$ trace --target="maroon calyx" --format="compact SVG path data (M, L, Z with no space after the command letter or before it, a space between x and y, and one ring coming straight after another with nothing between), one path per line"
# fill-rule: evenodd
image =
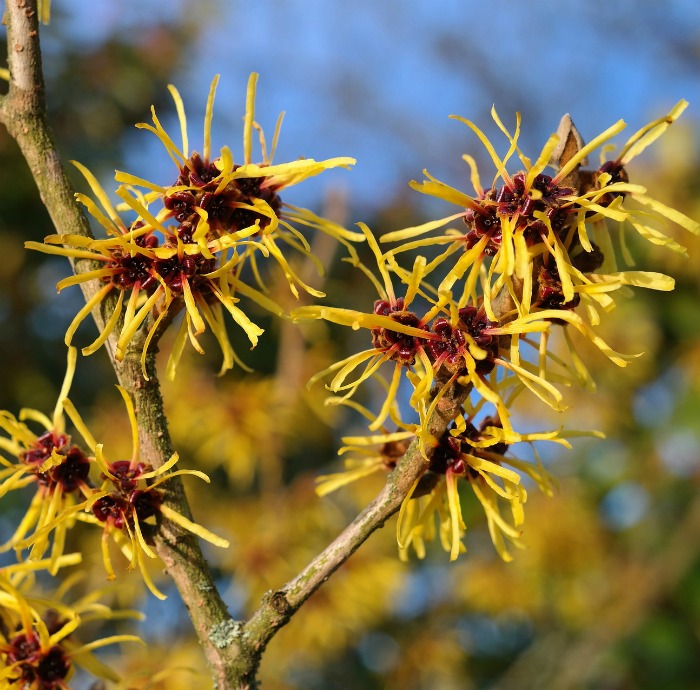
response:
M153 274L152 270L154 259L143 254L132 255L121 250L115 250L108 265L114 271L110 280L118 287L124 290L133 288L137 286L142 289L155 289L158 284Z
M529 245L538 244L548 232L547 224L535 215L546 214L554 232L560 235L569 226L571 210L563 204L562 198L572 194L574 190L556 184L550 176L539 173L532 182L530 189L526 189L526 174L520 171L507 183L499 187L486 190L476 202L478 209L467 209L464 219L470 230L466 236L467 248L472 248L485 234L489 238L484 254L493 256L500 248L502 241L501 218L513 218L517 228L522 228Z
M68 451L63 461L58 465L51 468L48 472L52 485L62 484L63 493L70 493L75 491L81 486L87 484L88 477L90 469L90 460L80 448L76 446L72 446Z
M30 447L19 454L20 461L32 466L41 466L51 455L54 450L58 453L62 452L70 442L70 436L58 433L53 430L49 430L37 437Z
M478 430L473 424L468 424L466 429L461 435L470 446L470 454L493 461L493 458L488 454L497 455L504 455L507 451L509 446L505 442L501 442L482 448L471 446L471 442L476 442L483 441L486 436L485 431L488 427L503 428L501 420L496 416L488 416L481 420Z
M208 294L212 291L208 279L202 277L216 269L216 258L206 258L200 253L182 255L176 254L166 259L154 259L153 264L153 269L176 295L180 295L184 289L184 283L188 281L190 288L194 291L198 291Z
M119 529L123 529L125 524L129 517L131 512L131 508L128 500L116 493L112 492L96 500L92 506L92 511L96 518L101 522Z
M463 331L458 327L453 327L449 320L445 318L438 318L432 323L431 330L440 338L427 342L427 348L437 371L444 366L450 374L457 374L466 370L465 359L467 348L467 340Z
M503 428L500 420L496 417L486 417L481 422L478 429L470 422L466 422L466 428L459 434L454 435L454 428L445 432L431 455L428 468L431 472L445 475L448 471L458 475L464 475L471 479L475 479L479 473L469 465L468 455L494 462L499 464L499 456L503 456L508 451L508 445L502 441L486 447L475 447L473 443L482 441L488 437L484 431L489 427Z
M599 169L598 173L608 173L611 177L606 186L617 183L625 183L629 182L629 177L626 169L622 163L616 160L606 161ZM625 192L617 191L611 191L596 200L599 205L608 206L615 198L627 196ZM598 175L593 174L596 181L596 186L600 188L597 182Z
M389 354L391 360L405 366L414 365L417 353L425 346L426 339L393 330L389 327L373 328L371 332L373 346L378 350ZM423 325L415 313L404 309L404 299L399 297L393 305L388 300L379 300L375 301L373 310L375 314L385 316L402 325L422 329Z
M7 645L3 645L0 649L7 655L7 660L12 664L17 664L16 670L19 674L17 688L35 688L39 690L62 690L66 688L65 680L70 670L71 662L63 649L58 645L54 645L44 652L41 648L40 641L37 633L32 631L29 635L22 633L13 637Z
M181 190L169 193L163 197L163 203L166 209L170 211L173 217L178 223L182 223L187 220L195 213L194 208L197 204L195 195L189 190Z
M476 370L482 376L491 372L495 366L495 360L498 356L499 352L499 348L498 337L488 334L485 331L498 325L488 319L483 307L468 306L459 310L460 323L463 330L469 334L473 339L477 346L488 352L487 357L481 360L475 360Z
M276 216L280 216L282 201L274 187L266 183L267 177L253 177L249 178L238 178L234 180L239 196L237 201L242 204L252 205L255 198L266 202ZM230 221L230 231L240 230L259 222L261 232L270 222L270 218L253 210L243 208L239 206L233 211ZM240 167L234 165L234 170Z
M536 285L532 290L536 290L535 298L532 305L541 309L556 310L569 310L573 311L579 304L581 299L579 294L575 293L572 300L566 301L558 271L556 266L547 267L541 266L538 271ZM560 319L551 319L552 322L564 326L566 322Z
M146 472L150 471L150 467L144 463L139 462L134 465L128 460L120 460L112 463L109 467L112 475L111 480L120 492L127 494L137 488L139 478Z
M140 523L151 517L158 515L162 499L162 493L155 489L139 489L138 484L144 474L150 471L151 467L143 463L133 464L129 461L122 460L113 462L109 466L110 474L109 479L116 489L96 500L92 506L92 512L100 522L118 529L123 529L127 526L132 528L136 517Z
M52 492L60 483L63 493L71 493L87 483L90 467L90 460L78 446L70 446L70 436L50 430L39 436L32 445L19 455L19 460L30 466L30 470L36 477L39 484ZM38 470L55 453L63 458L60 463L51 467L44 471Z
M445 475L450 470L453 474L462 475L466 473L467 467L463 459L462 442L459 437L455 437L446 432L442 437L438 445L434 450L430 458L428 469L432 472Z
M174 186L188 186L202 189L208 185L221 174L218 168L211 162L202 158L197 152L194 152L181 169L181 173Z

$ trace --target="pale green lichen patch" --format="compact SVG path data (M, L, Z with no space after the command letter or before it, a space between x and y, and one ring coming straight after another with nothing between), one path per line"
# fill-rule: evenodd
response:
M209 632L209 638L215 647L222 649L228 646L241 634L242 626L240 622L232 620L227 620L212 627Z

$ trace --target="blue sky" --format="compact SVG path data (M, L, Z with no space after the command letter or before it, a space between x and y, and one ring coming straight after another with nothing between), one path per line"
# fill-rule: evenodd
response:
M193 7L180 0L167 2L170 18L192 11L205 28L184 72L174 80L184 96L195 134L199 131L208 85L214 73L222 73L214 120L214 146L229 144L240 156L241 124L248 73L260 72L257 116L270 133L280 109L287 112L276 160L347 155L359 159L354 172L337 171L295 190L294 203L315 204L328 184L344 186L355 206L370 208L395 195L425 167L440 178L467 189L468 183L461 153L483 154L480 143L463 125L447 119L453 113L474 120L490 134L495 134L488 112L494 103L505 122L513 123L515 109L523 112L523 146L534 155L564 112L570 112L584 137L589 139L622 117L631 131L666 112L682 96L692 103L683 119L700 122L700 4L695 0L667 0L662 3L628 0L579 2L555 0L497 0L477 2L469 0L355 0L346 3L323 0L202 0ZM66 19L78 41L88 44L113 32L129 35L147 23L165 19L162 1L119 2L80 0L65 4ZM132 156L133 167L143 166L143 146L152 147L154 158L170 178L169 161L142 131L131 138L140 151Z

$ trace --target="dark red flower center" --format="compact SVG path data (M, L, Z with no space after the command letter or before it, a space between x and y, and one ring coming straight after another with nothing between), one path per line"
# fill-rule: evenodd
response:
M266 177L255 177L253 178L239 178L233 181L237 188L239 196L238 201L243 204L252 205L255 199L260 199L266 203L278 217L282 207L282 201L274 188L264 184ZM231 231L241 230L252 225L258 220L262 231L271 221L268 217L253 210L237 207L233 212L230 219Z
M538 270L536 288L535 305L542 309L563 310L574 310L579 304L581 299L579 294L575 293L572 300L566 301L558 271L555 266L549 267L543 266ZM551 320L561 325L565 323L561 320Z
M119 252L114 252L110 264L110 268L115 268L119 271L112 276L112 280L116 285L122 289L129 289L138 284L142 288L147 289L151 284L156 282L152 273L153 259L142 254L137 254L133 256Z
M427 343L428 350L434 361L435 368L445 365L450 373L457 373L465 368L464 356L466 352L467 342L463 331L452 326L448 319L440 318L433 322L431 330L441 338L437 340L432 340Z
M40 466L49 458L54 450L60 454L70 441L69 436L50 430L37 437L33 444L19 455L19 459L26 464Z
M468 445L471 442L484 440L486 427L502 428L502 424L499 418L494 416L488 416L483 419L479 425L478 431L472 424L468 424L466 430L461 434ZM470 447L470 453L479 457L483 457L490 460L486 455L483 455L483 451L494 454L503 455L507 452L509 445L503 442L500 442L484 448L480 448Z
M526 189L526 176L523 172L515 174L510 182L499 187L486 190L476 202L478 209L467 209L464 220L470 230L465 237L467 248L473 247L482 237L487 236L488 240L484 253L491 256L497 253L502 241L501 218L515 218L517 226L522 228L529 243L534 244L542 241L542 236L547 234L547 228L544 222L534 217L536 213L547 213L554 231L559 234L568 226L570 219L570 210L561 206L561 198L573 193L572 189L558 186L549 175L538 174L533 181L530 189Z
M87 481L90 468L90 460L78 446L69 446L70 436L50 430L39 436L29 448L18 455L21 461L30 466L39 484L53 491L58 484L62 485L63 493L70 493L76 490ZM42 472L38 471L41 465L49 459L54 451L63 458L60 463Z
M3 646L2 650L6 653L9 663L18 663L16 668L20 675L18 688L37 688L37 690L58 690L65 687L64 681L70 669L70 661L62 648L58 645L54 645L46 651L42 651L38 635L33 632L29 635L21 634L14 637L8 645Z
M428 469L436 474L444 474L449 470L456 474L467 475L471 478L476 478L479 474L469 466L467 455L485 459L491 462L498 462L494 455L503 455L508 451L507 443L500 442L484 448L474 446L473 443L482 441L487 437L485 433L486 428L491 427L503 428L500 420L496 417L486 417L480 422L478 430L471 422L467 422L465 430L456 435L447 431L442 437L438 445L431 456Z
M478 346L488 352L487 356L483 359L479 360L475 360L476 371L483 376L491 372L495 365L494 359L498 357L499 351L498 337L483 332L497 325L488 319L482 307L478 309L473 306L468 306L459 310L460 328L467 332Z
M92 504L92 511L99 521L119 529L123 528L130 512L130 506L127 500L114 492L100 498Z
M414 365L417 352L424 347L425 339L394 330L388 327L371 329L373 346L378 350L389 353L392 360L406 366ZM404 310L404 298L400 298L393 304L386 300L377 300L374 305L374 314L385 316L399 324L416 328L422 328L421 322L415 313Z
M133 489L122 492L121 487L126 486L131 486L132 482L126 479L122 484L119 484L120 489L98 499L92 506L92 511L99 521L119 529L123 529L127 523L131 527L134 522L135 515L140 523L158 514L162 501L162 493L154 489L148 490Z
M459 438L446 433L442 437L440 442L433 452L431 456L428 469L433 472L439 474L446 474L448 470L460 475L466 473L466 466L462 454L461 442Z
M151 469L146 464L139 462L133 468L130 461L126 460L112 462L109 467L111 472L114 477L113 482L121 492L127 493L136 489L140 476Z
M75 491L82 485L86 483L90 469L90 459L85 455L81 449L76 446L72 446L69 450L63 462L49 470L50 481L55 485L61 483L64 493L69 493Z

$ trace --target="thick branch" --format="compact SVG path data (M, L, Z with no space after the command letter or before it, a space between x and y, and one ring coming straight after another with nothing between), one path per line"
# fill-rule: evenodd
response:
M38 30L36 0L7 0L6 9L10 79L9 93L0 101L0 118L18 144L32 172L42 199L58 232L93 237L87 220L74 198L74 191L66 176L46 120L45 95ZM234 624L217 589L196 537L165 521L157 538L157 551L174 580L187 607L218 686L222 690L235 687L236 682L231 675L231 660L238 656L235 649L220 644L216 633ZM150 381L146 381L141 372L139 347L135 342L121 363L116 362L114 355L116 342L113 336L106 345L118 379L133 398L139 425L141 459L157 469L173 454L154 365L154 354L149 356ZM172 509L190 519L191 515L180 478L176 477L167 483L167 502ZM85 296L88 300L101 286L95 281L81 284ZM89 261L81 260L73 267L78 273L94 268ZM100 331L104 326L105 318L97 308L93 315ZM103 311L111 314L113 304L103 304Z
M232 672L238 652L235 648L219 643L222 632L237 624L231 618L217 588L208 564L201 550L198 537L168 521L162 521L156 541L156 551L173 579L186 606L198 638L203 648L217 686L221 690L237 687L237 681ZM140 457L153 466L161 466L173 453L159 383L155 368L155 353L149 353L147 360L148 381L143 376L140 360L143 336L135 339L121 364L115 366L121 384L128 390L134 402L139 426ZM172 509L192 521L192 516L180 477L175 477L164 485L166 502Z
M62 233L75 233L86 236L91 236L89 225L79 206L74 201L72 188L66 177L46 121L45 96L38 31L36 4L34 0L8 0L6 7L8 58L10 77L9 93L0 100L0 117L11 135L17 142L29 166L43 201L58 231Z

